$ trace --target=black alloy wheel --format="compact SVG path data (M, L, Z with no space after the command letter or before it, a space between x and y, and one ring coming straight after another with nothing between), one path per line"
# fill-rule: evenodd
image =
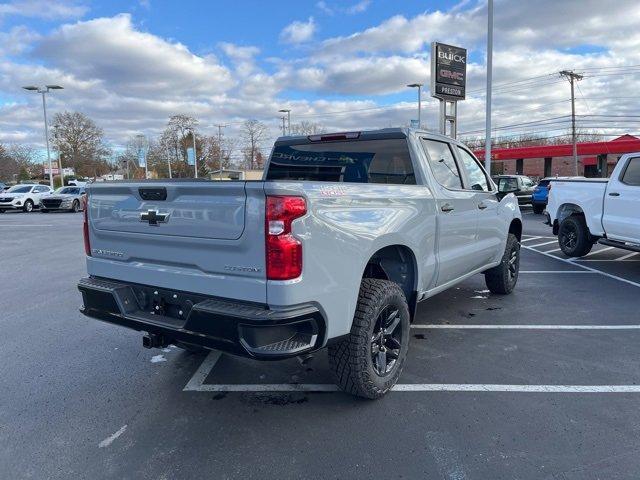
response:
M371 357L373 366L376 373L381 377L389 374L393 369L400 355L400 351L404 334L401 323L400 311L394 305L389 305L380 312L376 321L371 342Z

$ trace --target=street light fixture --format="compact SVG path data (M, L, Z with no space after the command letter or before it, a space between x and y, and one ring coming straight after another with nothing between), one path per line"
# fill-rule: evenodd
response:
M407 87L412 88L417 88L418 90L418 128L421 128L421 89L423 85L422 83L414 83L412 84L408 84Z
M50 152L48 133L48 123L46 109L46 102L45 95L51 90L59 90L64 88L58 85L47 85L39 87L31 85L33 86L25 86L21 88L30 91L34 91L42 95L43 110L44 118L45 134L45 138L47 153L47 157L49 168L49 174L50 186L52 190L54 189L52 164ZM61 176L62 182L63 184L63 176Z
M291 116L291 110L289 109L282 109L277 112L282 113L286 113L287 115L288 134L290 135L291 133L291 122L290 124Z

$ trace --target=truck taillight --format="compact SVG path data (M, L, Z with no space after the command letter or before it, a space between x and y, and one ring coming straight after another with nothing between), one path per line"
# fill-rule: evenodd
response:
M91 256L91 252L89 236L88 217L88 198L85 204L83 214L83 232L84 244L85 252L87 256Z
M306 202L303 197L293 196L266 196L265 223L266 251L266 271L268 280L289 280L299 277L302 272L302 244L291 232L292 221L306 214Z

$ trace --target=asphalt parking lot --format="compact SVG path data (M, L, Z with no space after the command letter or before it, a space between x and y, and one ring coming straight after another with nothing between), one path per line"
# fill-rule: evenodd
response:
M640 254L598 246L581 261L565 258L541 217L526 211L520 279L515 294L505 297L489 295L481 275L420 304L407 364L396 390L379 401L366 401L335 391L322 352L305 364L295 360L262 364L215 353L200 357L175 348L143 350L140 334L82 317L76 283L85 273L80 214L6 213L0 217L0 269L3 278L0 305L3 332L0 351L0 461L2 478L149 478L303 478L586 479L637 479L640 473Z

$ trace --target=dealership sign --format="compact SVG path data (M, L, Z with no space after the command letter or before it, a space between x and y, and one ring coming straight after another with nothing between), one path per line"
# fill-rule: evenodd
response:
M467 49L444 44L433 41L431 55L431 96L450 101L465 100L466 76Z

